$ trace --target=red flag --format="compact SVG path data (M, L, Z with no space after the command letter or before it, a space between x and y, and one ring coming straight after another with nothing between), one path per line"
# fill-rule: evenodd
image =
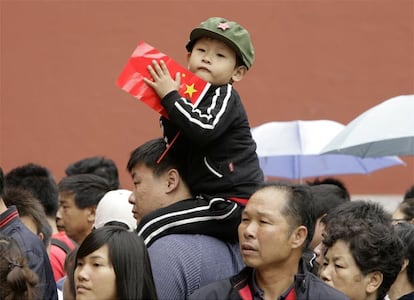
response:
M151 65L153 60L164 60L173 78L178 71L181 75L181 84L178 92L183 97L189 99L192 103L196 104L202 99L210 84L189 71L189 70L183 67L165 54L160 52L149 44L142 41L138 44L118 78L117 83L119 87L140 100L159 113L168 118L168 114L160 102L160 99L153 89L143 81L143 77L151 78L146 66Z

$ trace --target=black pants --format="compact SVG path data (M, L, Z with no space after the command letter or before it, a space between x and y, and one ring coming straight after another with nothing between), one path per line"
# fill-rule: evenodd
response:
M169 234L203 234L215 237L225 241L232 242L238 241L238 226L241 220L241 214L244 208L243 206L230 200L205 196L200 196L193 199L189 199L178 202L164 208L159 209L145 216L138 225L137 230L138 234L143 237L146 245L150 246L156 239Z

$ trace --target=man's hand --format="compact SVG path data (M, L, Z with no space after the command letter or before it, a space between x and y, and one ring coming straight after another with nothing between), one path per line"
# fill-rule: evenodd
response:
M176 73L175 80L171 77L168 69L164 61L160 59L160 63L153 59L152 64L147 66L148 70L153 79L153 81L147 78L144 78L144 82L150 86L158 95L161 99L169 93L174 90L178 91L180 86L181 76L179 72Z

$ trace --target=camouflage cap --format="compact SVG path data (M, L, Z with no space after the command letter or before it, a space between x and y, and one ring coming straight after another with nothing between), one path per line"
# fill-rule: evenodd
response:
M251 41L249 32L243 27L234 21L230 21L220 17L211 17L205 21L201 22L199 26L191 31L190 35L190 39L186 46L186 48L190 53L196 41L202 37L209 37L221 40L234 50L247 68L252 66L254 59L254 49Z

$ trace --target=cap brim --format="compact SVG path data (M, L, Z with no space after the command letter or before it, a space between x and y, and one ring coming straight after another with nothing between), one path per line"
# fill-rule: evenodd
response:
M242 54L236 45L229 39L224 36L217 33L216 32L201 28L196 28L191 32L190 36L190 40L186 46L186 49L190 52L192 49L194 45L197 40L203 37L208 37L223 41L225 43L232 49L236 52L236 53L241 59L243 58Z

